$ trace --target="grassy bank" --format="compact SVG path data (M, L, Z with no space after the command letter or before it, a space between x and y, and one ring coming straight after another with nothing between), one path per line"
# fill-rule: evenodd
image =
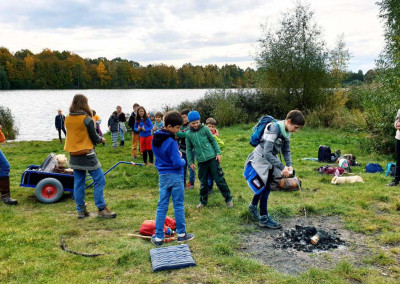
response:
M41 164L49 152L64 153L59 142L27 142L9 143L0 147L11 163L12 196L21 203L14 208L0 203L1 228L0 233L0 282L72 282L76 283L105 282L154 283L160 282L185 283L267 282L274 283L332 283L357 282L378 283L399 281L400 235L400 187L388 188L383 185L391 180L382 174L366 174L361 167L353 167L354 172L362 176L366 184L335 186L330 184L330 178L319 175L314 169L321 165L315 162L301 161L302 157L316 157L319 144L324 144L357 156L357 161L364 165L369 162L377 162L384 166L392 157L363 153L358 147L365 138L363 134L353 134L323 130L304 130L293 135L291 144L294 167L303 184L302 192L287 193L273 192L270 197L270 213L279 219L302 215L304 206L309 215L339 215L349 230L365 234L373 253L364 259L365 267L355 267L344 261L332 270L312 270L296 277L282 274L245 256L239 250L241 236L259 229L248 220L247 208L252 196L242 176L243 163L253 148L247 143L251 126L245 125L220 129L220 134L226 145L222 157L222 166L234 197L234 209L227 209L220 194L216 191L210 196L209 205L203 210L199 211L194 208L198 203L198 182L194 190L186 191L185 205L187 229L197 236L189 244L197 267L168 272L152 273L149 251L154 245L141 239L131 239L126 236L138 230L143 220L154 219L158 196L158 176L155 167L136 167L121 165L107 175L105 197L108 204L118 215L115 220L101 220L94 217L77 220L74 201L66 194L60 202L47 205L36 200L33 189L19 187L21 174L29 164ZM130 143L116 149L111 148L111 140L109 136L107 147L98 146L97 153L105 171L119 161L130 161ZM65 238L67 246L71 249L83 252L107 254L96 258L87 258L66 253L59 248L61 235ZM89 211L95 212L93 201L93 189L88 189L86 199Z

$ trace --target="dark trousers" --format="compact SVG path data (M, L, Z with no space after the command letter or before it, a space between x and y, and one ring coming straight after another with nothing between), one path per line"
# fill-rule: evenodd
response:
M57 128L59 136L59 139L62 143L61 131L63 131L65 136L66 136L66 130L64 126L61 128Z
M397 140L396 138L396 166L395 179L396 181L400 181L400 140Z
M198 175L200 183L201 183L200 188L200 203L207 204L208 200L208 176L211 176L214 180L225 200L225 202L229 202L232 198L230 190L225 180L223 171L218 162L215 158L213 158L207 161L198 163Z
M273 179L273 171L272 169L269 171L267 183L265 186L265 189L260 193L256 195L256 194L253 196L252 205L257 206L259 201L260 203L260 216L268 215L268 209L267 211L268 201L269 195L271 191L271 183Z

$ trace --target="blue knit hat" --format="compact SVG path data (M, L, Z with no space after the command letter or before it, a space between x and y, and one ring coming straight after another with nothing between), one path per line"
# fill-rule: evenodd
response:
M199 112L195 111L190 111L192 112L189 112L187 117L189 122L196 121L196 120L200 120L200 116Z

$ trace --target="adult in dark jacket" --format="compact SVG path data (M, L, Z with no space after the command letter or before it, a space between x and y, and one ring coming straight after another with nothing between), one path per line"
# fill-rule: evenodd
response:
M126 119L125 113L123 112L121 106L117 106L116 111L117 109L118 115L119 124L120 142L120 146L124 146L124 134L127 130L125 125Z
M60 143L62 143L61 131L63 131L65 136L66 136L65 121L65 117L62 113L62 110L60 109L58 109L58 114L55 118L55 126L58 131Z

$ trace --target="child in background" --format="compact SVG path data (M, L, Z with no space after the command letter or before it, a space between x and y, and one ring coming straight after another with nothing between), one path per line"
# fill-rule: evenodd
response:
M151 121L153 125L155 121L155 117L154 112L150 112L149 115L150 121L151 119Z
M195 171L190 168L188 163L187 162L187 156L188 154L186 150L186 134L189 129L189 123L187 117L188 113L191 112L187 109L183 109L181 113L183 120L183 124L181 127L180 131L177 133L179 148L182 154L182 158L186 161L186 165L184 169L184 185L185 183L187 189L192 189L194 188L195 178ZM189 168L189 181L186 185L187 175L187 168ZM194 160L194 155L193 150L190 154L191 155L193 162Z
M65 125L68 133L65 142L64 150L70 153L69 166L73 169L74 181L74 197L76 204L76 208L78 212L78 218L84 218L89 216L85 201L85 182L88 171L94 182L94 190L93 195L95 204L98 209L98 217L103 218L115 218L116 214L108 209L104 199L105 178L95 151L95 144L107 141L96 134L94 122L92 118L92 112L88 103L87 97L78 93L74 97L69 110L70 112L65 121Z
M216 128L216 120L213 118L211 117L206 120L206 125L210 130L216 140L220 150L222 150L224 146L224 142L219 138L219 134L217 129ZM208 180L208 194L211 194L212 192L214 181L211 175L209 173Z
M112 146L113 148L117 148L118 136L119 131L119 127L118 112L116 111L114 111L110 117L108 121L108 127L111 133L112 140L113 144Z
M199 209L207 205L208 199L208 175L210 174L216 183L224 198L227 206L229 208L233 207L233 203L231 193L226 181L221 166L220 168L221 154L220 149L215 139L208 128L200 124L200 114L196 111L191 111L188 115L188 119L190 127L189 131L187 132L186 139L187 152L190 153L194 149L199 169L198 173L201 184L200 189L200 204L195 208ZM190 167L194 170L195 166L192 158L190 155L187 157Z
M156 131L161 129L164 125L163 120L162 122L163 116L162 112L156 112L155 117L155 122L153 124L152 134Z
M153 164L153 154L151 145L152 141L152 136L151 132L153 127L153 125L151 122L150 118L148 118L145 110L143 106L140 106L137 112L136 121L134 129L135 131L139 132L139 137L140 147L143 154L143 160L146 165L147 163L147 156L149 156L150 165L151 164Z
M292 165L290 146L290 133L299 131L305 125L305 119L301 111L295 110L291 110L287 115L285 120L281 120L276 122L272 122L266 125L260 144L256 146L252 153L248 157L245 163L245 173L251 166L257 174L257 186L260 190L264 187L260 194L254 194L252 202L249 206L249 210L252 215L258 222L258 226L274 229L278 229L282 226L270 216L267 211L268 199L271 189L271 183L274 176L288 177L293 170ZM278 152L282 152L286 165L281 162L277 156ZM257 207L259 201L260 203L260 213L259 215Z
M152 244L159 246L163 244L164 234L164 224L171 195L174 209L174 215L176 222L176 227L178 236L177 241L182 242L193 239L195 235L186 232L184 201L183 169L186 165L185 160L181 158L177 143L175 140L175 136L183 123L183 119L179 112L175 111L171 111L166 114L165 119L165 127L155 132L152 146L156 160L155 165L159 173L159 198L156 215L155 234L151 238Z
M139 133L136 131L134 129L136 121L137 109L139 108L139 104L138 103L134 103L133 106L133 110L129 118L128 125L132 130L132 157L134 161L137 157L137 146L139 142Z
M101 121L100 117L96 114L96 111L92 109L93 117L93 121L94 119L97 135L98 133L100 137L103 137L103 134L100 127Z

